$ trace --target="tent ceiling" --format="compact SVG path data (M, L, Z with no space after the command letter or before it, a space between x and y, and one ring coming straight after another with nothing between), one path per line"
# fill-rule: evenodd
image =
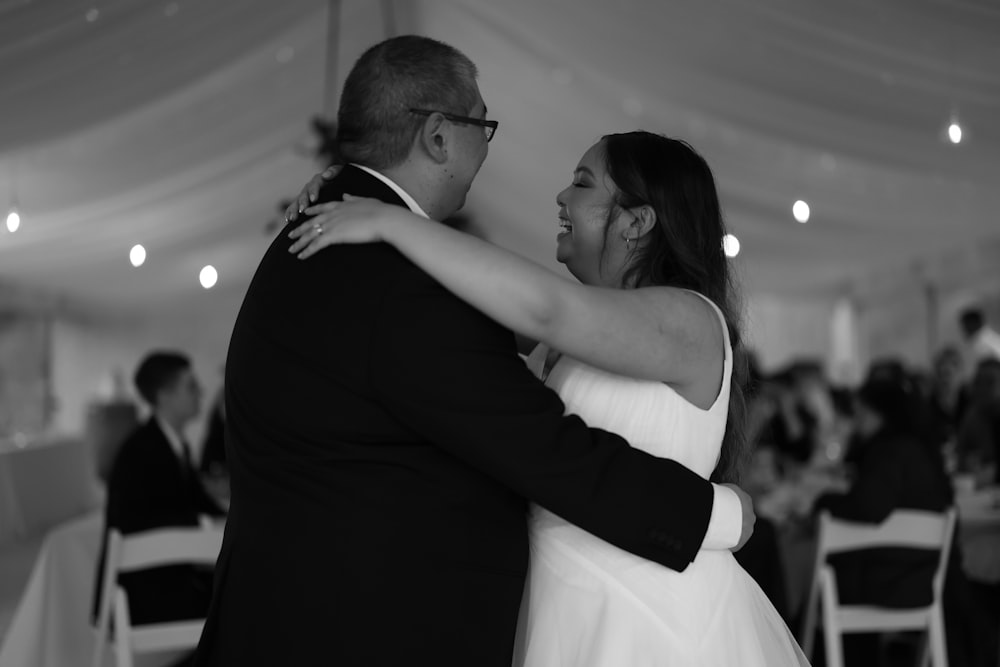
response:
M743 244L739 262L750 291L780 293L858 288L859 276L961 249L1000 243L1000 7L985 0L816 1L660 0L438 0L382 2L343 0L338 45L340 77L366 46L384 37L383 11L389 7L400 31L425 34L452 42L479 64L482 94L501 127L466 208L489 238L554 267L555 198L582 152L603 133L640 127L687 139L710 161L718 180L729 225ZM134 309L198 296L197 269L210 262L220 270L219 292L241 292L269 239L264 230L278 200L293 193L315 168L308 157L310 117L323 111L328 3L321 0L95 0L84 2L0 0L0 210L16 192L25 222L17 234L0 233L0 281L108 308ZM958 147L944 141L943 130L954 113L967 130ZM801 226L791 218L791 203L807 199L814 216ZM150 258L140 270L126 260L133 243L144 243Z

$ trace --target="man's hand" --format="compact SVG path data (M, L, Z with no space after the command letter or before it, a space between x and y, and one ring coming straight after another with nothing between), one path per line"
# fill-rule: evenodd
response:
M753 508L753 503L750 497L745 491L735 484L722 484L726 487L734 491L739 498L741 504L742 514L742 527L739 541L732 551L739 551L746 543L753 533L756 517Z

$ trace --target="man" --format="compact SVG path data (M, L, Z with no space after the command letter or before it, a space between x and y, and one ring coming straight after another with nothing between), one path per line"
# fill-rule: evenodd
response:
M975 369L980 362L986 359L993 359L1000 360L1000 334L987 325L983 311L979 308L971 307L962 311L959 316L959 323L964 337L968 346L970 368Z
M199 526L201 515L222 516L223 512L201 485L184 435L185 427L199 414L201 391L188 358L181 353L161 351L151 353L142 360L135 373L135 384L141 397L150 407L152 415L125 440L113 464L108 483L105 516L105 546L108 528L116 528L124 534L171 526ZM128 593L131 622L137 625L163 621L203 617L207 611L211 595L212 573L190 566L172 566L121 575L120 582ZM94 609L95 617L98 609L105 555L103 546L98 566Z
M236 321L226 366L227 451L232 487L232 507L217 571L213 603L196 659L200 665L509 665L527 560L526 498L537 502L614 544L681 571L693 559L708 531L707 547L730 548L749 536L753 513L740 508L743 496L710 484L679 465L630 449L622 439L564 416L560 399L532 376L517 355L513 335L452 295L384 243L337 248L308 263L288 254L289 240L282 232L262 259ZM495 130L476 85L474 65L457 50L428 38L404 36L378 44L361 56L346 80L338 117L342 152L351 164L322 190L320 200L340 199L345 192L388 201L441 221L461 208Z

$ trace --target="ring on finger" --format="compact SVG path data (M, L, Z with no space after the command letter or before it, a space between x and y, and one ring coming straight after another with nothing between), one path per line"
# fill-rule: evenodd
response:
M313 225L313 229L315 230L317 236L322 234L324 230L322 225L318 223Z

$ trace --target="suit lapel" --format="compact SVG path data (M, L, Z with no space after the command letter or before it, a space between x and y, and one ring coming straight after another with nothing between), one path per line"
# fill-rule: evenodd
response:
M175 470L185 489L191 480L192 472L185 463L184 458L175 452L167 436L164 432L159 423L155 418L150 418L149 427L151 431L150 443L155 443L156 456L163 460L164 470Z

